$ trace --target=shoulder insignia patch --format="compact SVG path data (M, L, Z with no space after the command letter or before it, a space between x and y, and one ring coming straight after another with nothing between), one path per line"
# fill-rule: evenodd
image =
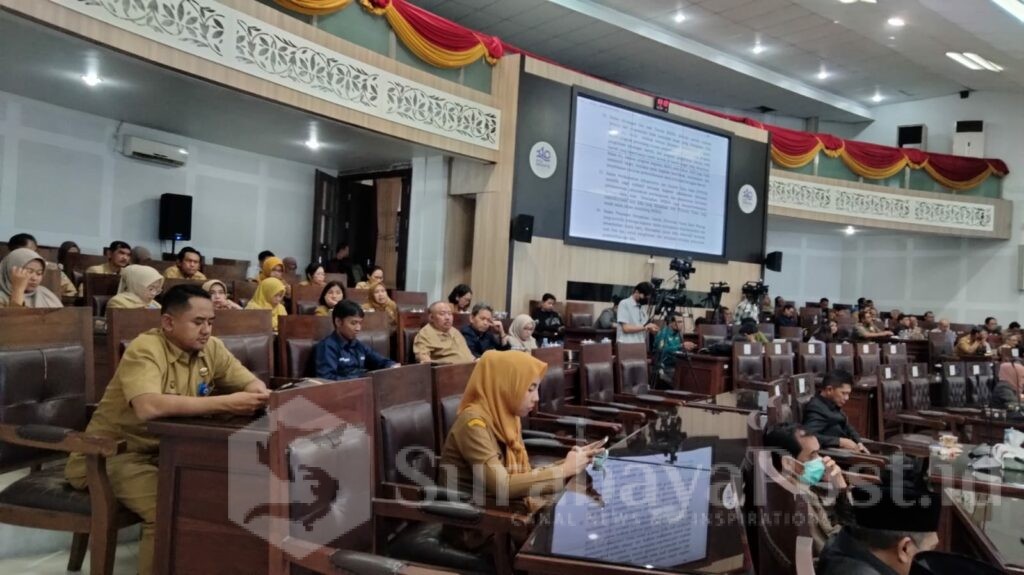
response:
M486 428L486 424L481 418L475 418L468 421L467 424L470 427L475 427Z

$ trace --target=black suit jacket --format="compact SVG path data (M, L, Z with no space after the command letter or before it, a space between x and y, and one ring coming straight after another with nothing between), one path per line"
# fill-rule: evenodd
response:
M807 432L813 434L817 437L822 448L839 447L839 438L847 438L857 443L861 442L861 438L855 429L850 425L846 416L835 403L824 398L820 395L814 395L803 408L803 426Z
M825 575L896 575L896 572L872 554L865 545L850 537L846 531L842 530L834 536L822 551L816 572Z

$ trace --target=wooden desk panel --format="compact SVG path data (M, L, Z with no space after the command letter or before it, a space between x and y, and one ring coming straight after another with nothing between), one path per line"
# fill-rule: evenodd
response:
M849 400L844 406L842 410L846 415L850 423L862 437L877 440L877 410L876 406L877 394L876 385L855 385Z
M730 358L700 354L689 354L690 362L678 358L675 371L674 388L680 390L712 396L716 396L732 389L730 371Z

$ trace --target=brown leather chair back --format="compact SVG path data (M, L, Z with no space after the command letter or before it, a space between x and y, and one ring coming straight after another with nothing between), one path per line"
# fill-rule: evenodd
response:
M776 425L782 423L794 421L793 410L787 399L783 394L769 396L767 410L767 425Z
M87 423L86 394L93 384L93 345L91 312L86 308L28 309L21 308L0 308L0 423L17 425L40 424L83 430ZM54 457L54 452L21 447L0 443L0 473Z
M615 386L615 378L612 360L612 348L611 343L594 343L581 346L580 357L580 389L583 400L607 402L612 402L614 398Z
M425 292L414 292L394 290L390 292L391 299L400 307L426 308L428 304L428 294Z
M791 348L795 350L798 345L804 341L804 332L803 328L794 326L781 326L778 331L779 331L777 338L780 339L784 339L790 343Z
M126 346L140 334L155 328L159 328L161 314L160 310L138 309L111 309L106 312L107 322L107 342L110 366L112 371L116 369ZM100 393L98 397L102 397L102 389L106 388L107 382L97 382Z
M887 365L880 367L876 375L877 383L878 399L876 403L879 440L883 442L887 434L888 427L886 420L886 416L900 413L904 411L905 387L905 377L904 368Z
M439 451L436 439L432 392L432 378L431 367L427 364L415 364L391 369L379 370L372 373L374 400L378 429L378 447L376 457L380 471L379 475L380 481L389 483L412 484L416 483L415 479L406 474L406 470L414 470L432 480L436 477L436 455Z
M775 325L771 323L760 323L758 327L760 333L766 336L769 341L775 339Z
M991 390L997 382L997 369L996 364L988 361L984 362L972 362L965 364L966 372L968 383L969 403L975 406L986 407L990 404Z
M802 408L813 396L816 392L816 381L815 374L811 373L801 373L792 375L789 379L789 385L787 391L787 395L793 415L796 421L802 421Z
M447 436L458 415L458 408L475 366L475 362L437 366L432 367L432 392L434 416L437 427L437 445L442 447Z
M711 345L725 340L728 334L728 326L721 324L701 324L696 331L698 339L698 348L703 349Z
M315 375L313 348L317 343L330 335L334 330L332 318L327 317L296 315L279 317L279 330L277 340L277 351L278 363L277 376L296 379Z
M904 343L887 343L880 346L882 363L896 367L904 366L909 363L909 357L907 351L907 345Z
M548 364L548 368L539 388L539 399L537 410L542 413L559 413L566 402L564 362L563 347L550 347L546 348L539 348L532 350L532 356Z
M955 337L954 341L950 341L945 333L939 332L929 332L928 336L929 346L929 354L933 361L938 361L941 356L950 356L954 354Z
M275 337L272 327L272 318L270 310L222 310L217 313L213 332L242 364L262 381L267 382L274 373L274 347Z
M228 285L235 281L245 281L248 269L248 262L243 261L242 263L228 265L215 263L202 265L201 272L209 279L216 279L224 282Z
M231 296L235 301L244 307L243 301L248 302L254 295L258 285L257 283L242 279L230 282Z
M345 290L346 298L351 300L360 305L360 306L369 302L370 290L368 289L363 289L349 288Z
M810 508L806 495L801 492L773 467L770 451L759 451L757 454L755 476L755 502L759 509L758 534L759 566L758 573L785 574L795 574L795 566L791 553L795 549L797 537L810 537ZM778 518L790 518L784 522Z
M619 384L618 388L619 392L632 395L638 395L647 393L650 387L649 382L650 377L647 359L647 346L642 343L623 343L617 345L616 362L617 373Z
M737 380L764 380L765 376L764 368L763 349L761 343L740 342L733 343L733 374L734 382Z
M90 273L85 274L83 294L87 303L93 307L93 315L97 317L104 317L106 304L110 297L116 295L120 280L120 275L100 274L95 274Z
M965 373L964 364L960 362L943 362L941 368L940 403L942 407L964 407L968 404L967 387L967 379Z
M855 344L855 367L858 378L858 381L867 382L867 381L874 382L880 365L879 347L877 343L871 343L859 342Z
M802 373L809 373L813 375L816 381L820 381L824 376L827 371L827 363L826 348L827 344L817 343L803 343L798 346L797 363L797 369Z
M314 313L319 304L319 298L323 290L323 286L313 285L301 285L297 283L291 285L291 293L289 313L293 315L302 315Z
M767 376L770 379L774 379L784 376L792 375L794 369L795 357L791 343L788 341L783 342L772 342L765 345L765 360Z
M453 315L453 329L457 330L461 330L464 326L470 325L471 313L460 313L458 312Z
M828 358L828 368L830 371L838 369L844 370L851 374L855 374L854 350L853 345L849 343L831 343L826 346Z
M179 285L192 285L201 288L205 282L197 280L178 278L165 278L162 288L162 293L165 294L172 288ZM159 295L156 300L162 303L162 299Z
M906 370L907 387L906 389L905 404L909 411L918 411L931 409L932 405L931 396L931 386L928 365L924 363L915 363L907 365Z
M429 311L416 312L404 310L400 310L398 316L398 328L397 332L398 346L398 362L405 364L415 363L416 359L413 352L413 343L416 335L421 327L428 322L429 315Z

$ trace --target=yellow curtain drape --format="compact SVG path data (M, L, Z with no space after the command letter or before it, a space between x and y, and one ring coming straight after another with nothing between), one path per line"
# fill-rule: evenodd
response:
M932 178L945 187L958 191L964 191L975 187L979 185L996 172L991 166L970 180L962 181L957 181L951 180L943 176L925 161L923 168Z
M899 173L906 167L908 160L904 157L901 161L883 168L873 168L859 163L855 160L847 153L844 153L840 156L843 162L851 171L860 176L871 179L886 179Z
M824 146L819 142L816 146L806 153L797 155L790 155L782 152L774 146L771 147L771 153L772 159L776 164L789 169L796 169L804 166L813 161L815 157Z
M353 0L274 0L277 4L289 10L313 16L324 15L339 11L347 7Z

